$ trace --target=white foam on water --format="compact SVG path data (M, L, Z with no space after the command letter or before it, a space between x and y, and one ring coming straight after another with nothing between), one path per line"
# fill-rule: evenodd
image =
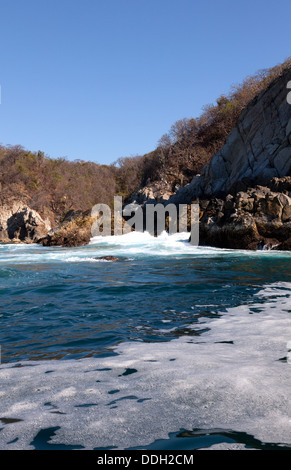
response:
M152 343L134 342L121 343L115 350L118 355L105 358L89 358L78 360L51 360L35 362L29 361L16 364L1 364L0 371L1 418L21 421L5 423L0 421L0 449L33 449L32 443L38 432L44 429L58 427L51 436L48 444L80 445L87 449L114 446L120 449L137 446L146 446L158 439L168 439L170 433L185 429L229 429L250 434L263 442L291 444L291 368L286 359L288 344L291 340L291 283L279 283L265 287L254 299L254 303L230 309L220 317L211 319L202 318L193 328L205 327L206 332L199 336L186 336L167 342Z
M232 250L206 246L198 246L192 245L189 241L190 233L186 232L171 234L164 231L158 237L154 237L147 232L131 232L127 234L116 236L103 236L93 237L88 245L88 249L96 249L97 255L109 255L138 258L143 257L168 257L172 258L177 257L194 257L230 256L239 257L243 255L253 257L263 256L274 257L282 257L291 256L291 252L269 251Z
M228 256L239 257L243 255L251 257L291 257L291 252L271 251L266 250L256 251L223 249L219 248L204 246L194 246L189 241L190 233L186 232L182 233L170 234L163 232L159 237L154 237L146 232L130 232L130 233L118 236L100 236L92 238L87 246L75 247L45 247L35 244L0 245L0 265L19 264L52 263L75 262L99 262L96 258L107 255L125 257L128 259L133 259L147 257L199 257Z
M215 444L207 448L198 449L201 450L210 450L214 451L223 450L233 450L231 451L238 450L238 451L245 450L255 450L257 449L249 448L242 444L227 443L223 443L219 444Z
M146 232L132 232L124 235L103 237L101 236L92 238L90 242L90 246L95 246L102 249L114 251L114 254L124 255L129 254L153 256L161 255L159 256L178 254L187 254L196 253L198 248L189 243L189 233L179 233L170 235L164 231L159 237L154 237Z

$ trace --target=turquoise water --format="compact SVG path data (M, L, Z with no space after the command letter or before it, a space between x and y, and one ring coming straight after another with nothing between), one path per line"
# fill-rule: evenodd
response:
M0 245L1 390L0 448L37 448L196 449L218 445L223 447L284 448L291 446L291 419L289 395L291 370L288 358L288 342L291 338L290 322L291 302L291 254L282 252L253 252L194 247L187 242L188 234L162 235L157 239L145 234L132 233L121 237L101 237L92 240L89 246L71 249L57 247L47 248L35 245ZM107 255L119 256L119 261L105 261L98 258Z

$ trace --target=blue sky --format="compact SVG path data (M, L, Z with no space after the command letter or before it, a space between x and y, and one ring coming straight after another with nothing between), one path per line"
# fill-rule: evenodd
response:
M70 160L80 159L109 164L121 157L147 153L155 148L160 137L179 119L199 116L204 105L215 102L221 94L228 93L232 85L261 69L276 65L290 56L290 1L283 0L271 5L261 0L238 2L226 0L87 0L0 0L1 27L0 70L1 97L0 114L0 142L4 145L20 145L32 151L42 150L51 157L66 157Z

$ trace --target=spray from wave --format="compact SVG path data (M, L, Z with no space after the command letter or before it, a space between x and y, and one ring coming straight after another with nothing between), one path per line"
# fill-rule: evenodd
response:
M15 245L0 245L0 264L22 264L72 262L72 263L83 262L95 263L109 261L101 258L107 256L111 256L120 257L125 260L148 258L165 257L177 258L186 257L206 257L228 256L239 257L243 255L251 257L291 257L291 252L273 251L262 250L258 251L234 250L203 246L194 246L189 243L189 238L190 234L187 232L172 234L164 232L157 237L155 237L146 232L133 232L118 236L103 236L93 237L88 245L73 248L53 247L43 247L35 244L27 245L23 244Z

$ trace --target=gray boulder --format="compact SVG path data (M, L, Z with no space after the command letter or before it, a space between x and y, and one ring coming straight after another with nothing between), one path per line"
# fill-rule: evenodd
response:
M51 228L49 220L43 220L39 213L19 201L20 202L14 202L10 205L3 205L0 209L0 242L20 241L27 242L36 242L48 232Z

